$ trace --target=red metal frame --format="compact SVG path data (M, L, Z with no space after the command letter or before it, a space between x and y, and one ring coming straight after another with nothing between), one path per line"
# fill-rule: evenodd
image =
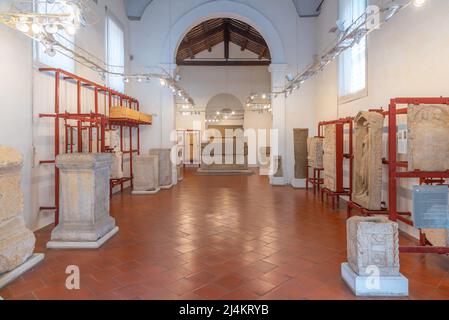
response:
M120 141L121 151L125 154L129 154L130 160L130 176L120 179L111 179L110 183L111 197L114 186L120 185L123 192L125 182L131 181L131 187L133 183L133 154L140 154L140 125L148 125L148 123L126 119L109 119L109 111L111 107L117 104L138 110L140 109L139 101L131 97L61 69L51 68L41 68L40 71L46 73L54 74L55 78L55 103L54 114L39 114L40 118L54 118L54 154L55 158L62 153L60 149L60 120L64 120L65 136L65 153L83 152L83 141L82 137L83 131L87 130L89 139L88 152L93 152L93 131L96 130L96 151L101 153L112 152L111 148L105 145L105 132L115 126L121 128ZM61 80L75 82L77 90L76 100L77 113L62 112L60 100L60 84ZM54 207L41 207L40 210L55 210L55 224L59 224L59 169L55 167L55 175L54 179L55 189L55 203ZM93 90L94 96L94 109L87 113L82 113L82 101L81 96L84 88ZM123 151L123 142L124 138L123 133L123 128L129 128L129 140L130 150ZM99 111L99 94L103 94L105 98L105 109L103 113ZM136 129L137 135L137 146L133 150L133 129ZM77 150L74 150L74 145L73 138L75 128L77 133ZM40 164L55 164L55 159L40 161ZM69 121L76 122L76 125L69 124Z
M398 161L397 156L397 115L407 115L408 108L398 108L397 105L429 105L442 104L449 105L449 98L440 97L436 98L430 98L399 98L391 99L388 111L382 109L372 110L370 111L376 111L388 118L388 155L389 159L383 159L383 164L388 166L388 174L389 178L388 185L388 209L384 208L381 212L367 210L353 203L348 204L348 216L351 216L351 209L358 209L362 215L368 215L383 214L388 215L390 220L397 222L400 221L410 226L414 226L410 212L399 212L397 208L397 180L401 178L418 178L421 184L444 184L445 179L449 178L449 170L440 172L426 172L418 170L412 171L398 171L402 168L407 170L409 164L405 161ZM428 240L424 232L420 230L419 246L400 246L400 252L405 253L421 253L444 254L449 254L449 247L439 247L433 246Z
M306 177L306 190L310 189L309 188L309 184L313 185L312 186L313 192L315 194L320 191L321 187L321 186L324 182L324 178L321 178L321 172L325 169L323 168L313 168L312 166L308 165L307 164ZM313 173L313 177L310 177L310 171L314 172Z
M338 205L341 196L348 196L350 200L352 196L353 154L353 118L350 117L340 119L331 121L323 121L318 124L318 136L323 137L324 132L323 127L327 125L336 125L336 191L332 191L326 188L321 188L321 198L323 202L325 193L327 198L331 197L332 203L332 208L335 209L336 202ZM343 169L344 159L349 159L349 188L344 188L344 176ZM349 153L345 154L344 151L344 127L349 126Z

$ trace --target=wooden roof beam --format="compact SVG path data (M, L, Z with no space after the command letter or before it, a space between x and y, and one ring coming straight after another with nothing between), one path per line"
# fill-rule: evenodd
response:
M186 48L191 47L196 44L200 43L217 34L218 33L223 32L225 28L224 26L220 26L212 29L204 33L199 36L189 39L188 38L188 42L185 42L185 41L181 43L178 49L179 50L188 49Z

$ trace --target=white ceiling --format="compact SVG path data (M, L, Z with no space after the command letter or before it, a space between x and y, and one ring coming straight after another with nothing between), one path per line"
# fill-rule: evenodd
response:
M295 6L299 16L304 17L314 16L318 16L320 12L320 4L325 0L292 0ZM146 8L150 5L153 0L125 0L126 10L127 10L127 14L130 20L140 20ZM274 0L268 0L271 1L276 1Z

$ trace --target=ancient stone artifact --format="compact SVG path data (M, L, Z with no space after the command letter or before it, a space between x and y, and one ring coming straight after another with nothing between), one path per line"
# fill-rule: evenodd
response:
M399 248L398 225L384 217L362 217L356 216L347 220L347 248L348 262L351 267L358 275L365 276L371 275L370 266L374 266L378 268L380 276L398 276L400 267L399 262Z
M271 163L270 159L271 155L271 148L269 147L259 147L259 161L258 159L259 165L259 174L262 175L270 175Z
M324 139L320 137L311 137L307 139L308 161L308 165L312 168L316 168L320 169L323 168L323 141Z
M331 191L337 191L337 178L336 155L337 149L336 142L336 124L332 125L328 125L324 127L323 154L324 180L323 187L328 189Z
M109 187L110 169L114 157L110 154L97 154L80 153L76 154L65 154L57 156L56 165L60 170L60 206L59 210L60 224L52 231L51 241L46 245L50 248L98 248L118 231L114 219L109 215L110 201Z
M111 178L114 179L120 179L124 177L123 168L122 170L123 162L123 153L119 151L112 153L113 157L113 163L111 167Z
M273 161L274 168L274 172L275 172L273 176L276 177L283 177L284 175L283 171L282 156L274 156Z
M408 296L408 281L404 276L400 274L399 251L398 224L389 220L385 217L362 217L356 216L347 220L347 254L348 262L342 264L341 269L342 278L351 289L358 296Z
M293 129L294 146L295 166L295 179L306 179L307 175L307 160L308 156L307 149L307 143L308 139L309 131L308 129Z
M449 145L446 138L449 136L449 105L410 105L408 108L408 162L410 171L418 170L425 171L445 171L449 169Z
M157 156L159 160L159 184L162 189L172 187L173 183L172 179L173 173L173 164L171 160L171 149L152 149L149 151L149 155Z
M26 226L22 214L24 206L23 193L21 189L21 179L22 157L19 152L12 148L0 146L0 277L3 274L13 270L25 263L33 254L35 246L35 236ZM0 288L3 282L0 279Z
M140 155L135 158L135 167L133 187L133 194L144 193L156 193L160 190L159 183L159 159L157 156L145 155Z
M382 134L384 117L380 114L376 112L360 112L355 119L355 125L353 175L353 183L352 200L364 208L371 210L381 210L382 176Z

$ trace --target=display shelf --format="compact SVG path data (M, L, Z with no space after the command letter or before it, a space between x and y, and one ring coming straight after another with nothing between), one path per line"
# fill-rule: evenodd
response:
M40 165L49 164L55 164L56 157L62 153L87 152L92 152L113 153L115 149L105 144L105 133L117 127L120 131L120 151L124 154L128 154L130 163L129 177L118 179L110 179L110 186L111 196L114 187L120 185L120 190L123 191L125 183L129 182L133 185L133 162L134 154L140 155L140 126L153 124L147 120L152 116L146 115L141 117L139 109L139 100L61 69L53 68L42 68L38 71L54 76L55 81L54 88L54 114L40 114L39 118L54 118L54 159L40 161ZM67 112L67 105L63 106L60 100L62 80L76 85L76 95L75 100L76 112ZM133 110L139 114L139 120L123 118L110 118L110 110L111 106L122 106ZM41 211L55 210L55 224L59 224L59 169L55 167L54 183L55 187L55 206L40 207ZM93 96L93 100L90 112L84 112L89 106L83 105L82 95L88 89ZM129 130L129 150L124 150L124 130ZM84 148L83 132L87 132L88 147ZM104 97L104 111L100 112L100 96ZM137 146L133 146L134 130L136 134ZM64 125L64 133L60 133L60 124ZM64 148L61 150L61 137L64 142ZM94 131L97 135L94 140ZM140 120L143 118L148 121Z
M315 194L320 191L321 187L321 186L324 182L324 178L321 178L321 173L323 172L324 168L315 168L307 164L306 190L310 189L309 188L309 184L312 185L313 193ZM310 171L314 172L313 173L313 177L310 177Z

